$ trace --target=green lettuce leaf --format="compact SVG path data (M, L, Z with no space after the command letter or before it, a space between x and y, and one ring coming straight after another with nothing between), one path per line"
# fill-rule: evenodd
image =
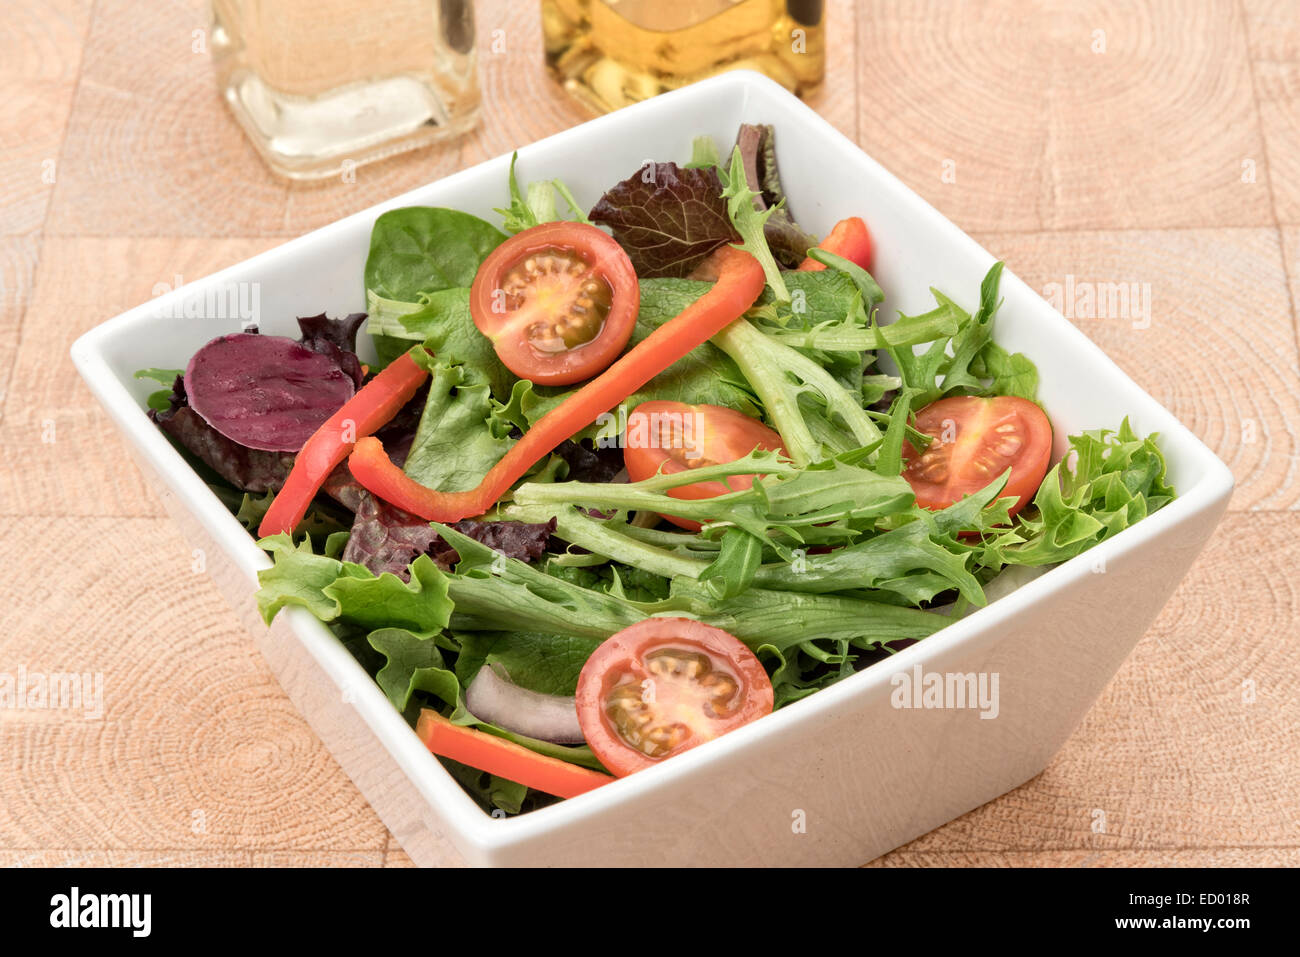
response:
M417 635L403 628L385 627L370 631L367 636L368 644L386 658L386 664L375 676L376 681L397 710L406 713L415 691L428 692L452 706L454 715L459 718L464 712L460 686L455 673L448 668L437 642L432 636Z
M388 627L404 629L421 638L438 634L447 626L453 606L447 592L447 579L427 555L421 555L410 565L411 579L407 583L391 573L375 576L363 566L314 553L308 538L296 546L285 533L261 539L258 544L272 555L274 566L259 572L258 607L268 624L285 605L303 606L322 622L342 622L369 630Z
M368 330L374 334L405 341L404 349L420 341L435 355L471 368L489 383L493 396L503 402L507 400L517 379L500 361L490 340L479 331L473 321L469 304L469 288L456 287L428 294L421 303L405 303L386 300L369 293L370 316Z
M406 474L427 487L448 491L462 491L478 486L485 473L515 444L510 432L513 424L505 413L505 408L492 397L490 385L474 367L427 354L417 360L430 371L428 398L404 467Z

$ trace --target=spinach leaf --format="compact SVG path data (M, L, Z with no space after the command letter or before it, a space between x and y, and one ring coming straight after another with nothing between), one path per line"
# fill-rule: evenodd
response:
M365 269L365 288L379 296L400 302L417 303L430 293L450 288L470 286L481 262L506 236L492 225L472 215L455 210L435 207L407 207L388 211L377 218L372 231L370 249Z

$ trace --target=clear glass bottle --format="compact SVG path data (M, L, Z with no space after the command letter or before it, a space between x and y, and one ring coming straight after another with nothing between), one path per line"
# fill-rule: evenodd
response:
M264 159L277 173L292 179L315 179L331 176L355 166L464 133L476 123L479 109L473 12L470 0L212 0L212 48L219 90Z
M760 71L802 96L819 87L825 73L824 0L552 0L541 0L547 66L559 82L579 99L597 111L613 110L726 70L745 68Z

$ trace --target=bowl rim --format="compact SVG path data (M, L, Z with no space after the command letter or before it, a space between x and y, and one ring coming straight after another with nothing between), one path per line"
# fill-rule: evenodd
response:
M1155 399L1139 387L1088 337L1008 269L1001 279L1041 304L1065 346L1087 352L1090 362L1105 364L1127 388L1125 399L1145 405L1146 418L1161 422L1159 432L1167 450L1176 446L1200 474L1170 504L1115 536L889 658L896 668L870 667L756 721L661 764L579 796L525 814L499 819L487 814L431 754L372 679L323 624L303 608L287 607L279 614L301 644L338 686L350 690L352 705L424 799L441 810L452 843L488 853L526 842L593 816L633 796L664 792L716 761L744 750L752 741L808 724L889 682L892 675L988 633L1090 574L1099 558L1108 565L1182 523L1214 509L1232 493L1233 475L1224 463ZM371 221L383 211L410 204L434 183L450 191L459 180L471 180L505 168L511 158L508 152L392 197L164 294L102 323L81 335L70 348L72 360L93 394L128 440L257 589L256 573L273 563L165 438L108 363L105 352L128 339L135 327L202 287L224 283L233 272L269 266L363 220ZM926 229L939 229L991 266L995 257L802 101L762 74L742 70L729 72L591 120L517 149L520 158L565 140L576 130L627 121L628 117L670 111L689 99L738 97L742 113L754 97L783 100L790 111L816 135L850 148L912 206Z

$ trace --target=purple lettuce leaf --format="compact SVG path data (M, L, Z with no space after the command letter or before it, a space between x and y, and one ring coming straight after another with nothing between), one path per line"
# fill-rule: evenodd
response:
M606 448L593 448L589 440L575 441L569 438L556 447L552 453L564 460L568 467L567 479L571 481L605 483L615 478L624 469L624 458L622 450L614 446Z
M455 550L432 529L428 521L397 508L361 489L354 522L341 559L363 565L376 575L388 572L409 581L409 565L419 555L428 554L440 568L448 570L459 560ZM556 525L553 518L549 523L485 522L463 519L450 527L510 557L532 562L542 555Z
M589 217L592 221L611 227L613 235L628 254L639 277L685 277L712 252L726 242L740 241L728 215L720 181L713 168L680 168L674 163L652 163L644 166L630 177L608 190L591 210Z
M252 449L241 445L224 436L211 426L188 405L183 376L177 376L170 399L170 407L165 410L150 409L148 415L171 439L198 458L224 480L236 488L250 492L263 492L277 490L282 487L294 462L295 454Z
M360 388L364 375L362 365L356 353L356 337L359 329L367 317L367 313L352 313L342 319L330 319L324 313L311 317L301 317L297 319L302 335L298 341L311 350L333 358L353 379L356 387Z
M740 149L742 162L749 188L758 193L754 200L754 207L760 211L775 207L787 200L777 165L774 142L774 128L770 125L742 124L739 130L736 144ZM817 238L803 230L793 219L786 205L779 205L768 218L764 225L764 235L778 265L796 269L806 256L807 250L817 244Z

